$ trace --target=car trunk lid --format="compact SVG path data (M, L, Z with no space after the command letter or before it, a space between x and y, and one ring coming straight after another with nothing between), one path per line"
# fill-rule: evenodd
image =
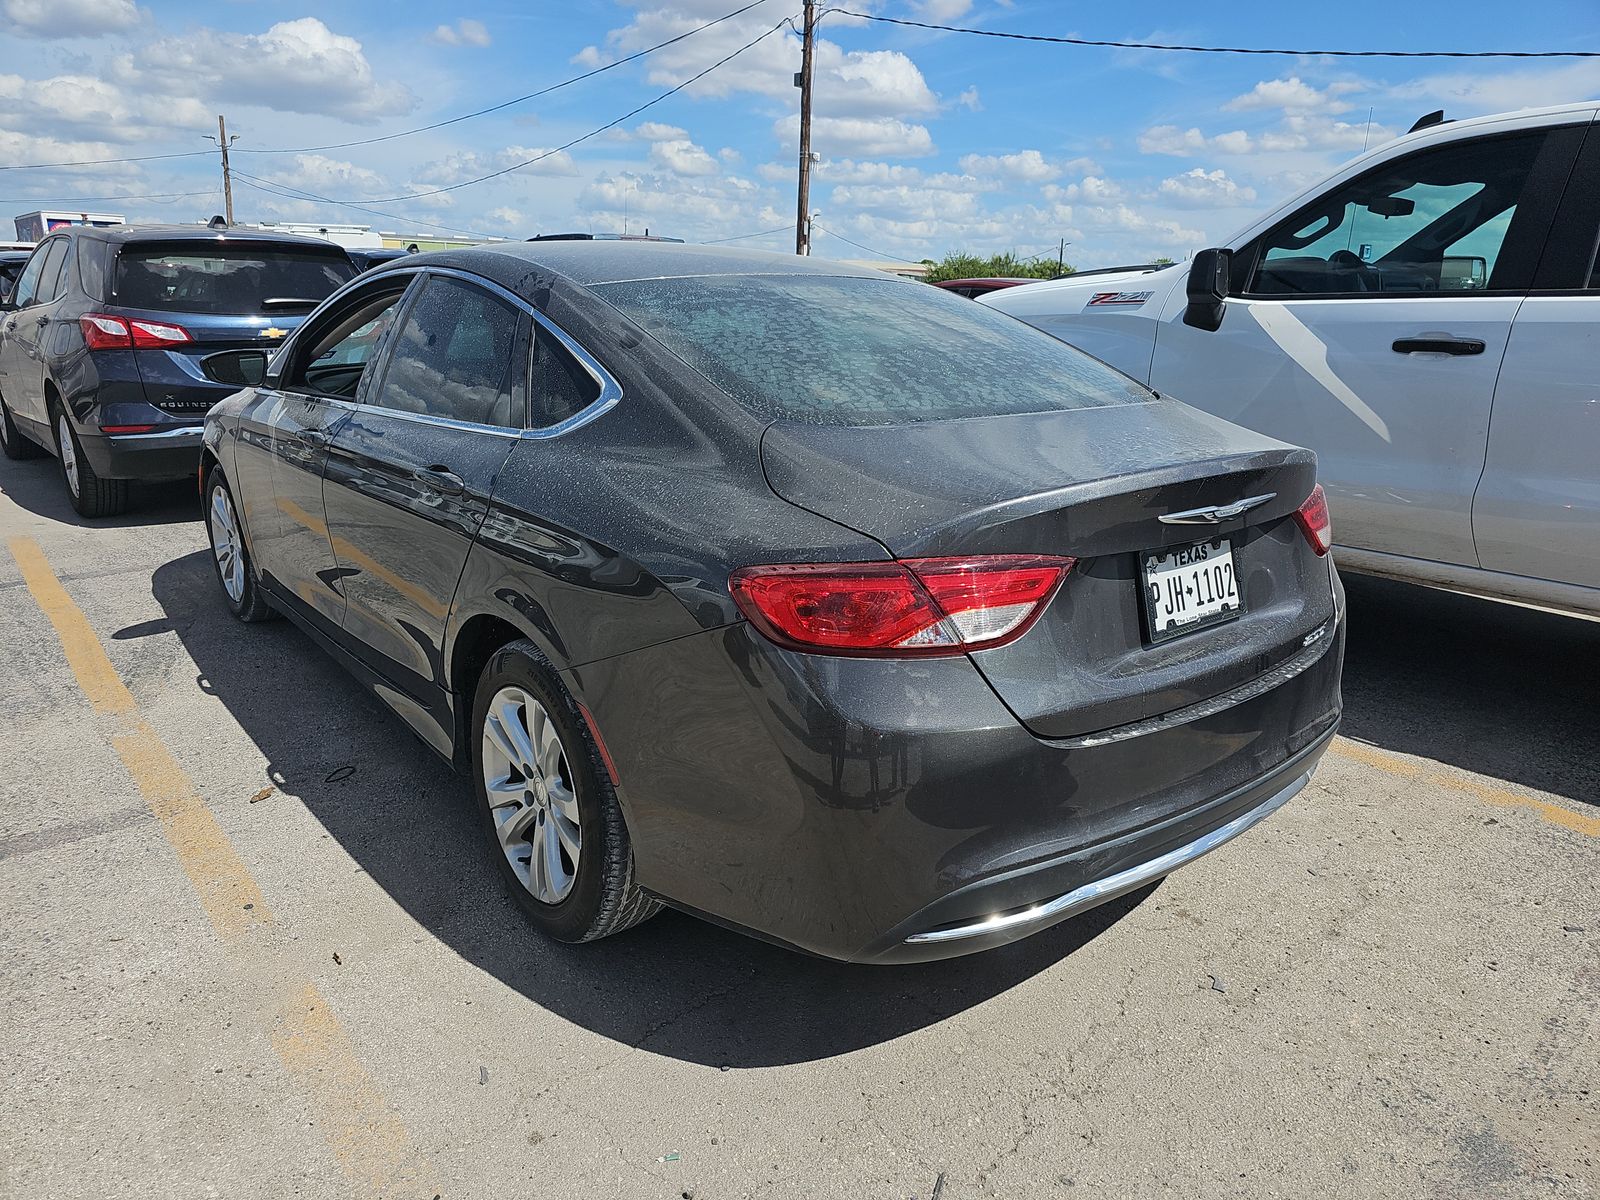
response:
M1009 645L973 653L971 658L1020 720L1042 738L1083 737L1174 711L1239 687L1283 665L1332 617L1332 593L1326 564L1312 552L1292 517L1315 483L1314 455L1242 430L1173 401L1158 400L1067 411L866 427L774 423L762 439L762 457L770 485L783 498L877 540L896 558L989 554L1064 554L1078 561L1048 610L1024 636ZM1145 619L1141 565L1151 553L1229 539L1244 610L1235 620L1152 642ZM1170 524L1160 517L1266 496L1258 505L1218 524Z

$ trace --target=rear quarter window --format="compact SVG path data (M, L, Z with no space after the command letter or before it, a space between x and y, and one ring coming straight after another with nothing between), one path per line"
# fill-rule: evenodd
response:
M305 249L239 244L223 246L203 242L178 246L124 246L117 257L111 302L132 308L218 314L308 311L356 274L355 267L344 254Z
M593 290L748 409L765 418L825 425L880 425L1074 409L1149 401L1152 394L1124 375L1015 318L928 284L873 278L796 275L752 275L643 280L595 286Z

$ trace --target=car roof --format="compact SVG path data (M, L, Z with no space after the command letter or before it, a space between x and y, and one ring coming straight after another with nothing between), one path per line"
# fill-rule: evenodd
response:
M50 232L65 232L118 244L135 244L141 242L187 242L263 243L344 250L335 243L316 237L232 227L222 230L203 225L125 225L104 227L66 226Z
M875 279L896 279L884 273L831 260L753 250L660 242L589 241L503 242L462 249L428 252L377 267L367 278L389 271L427 266L455 267L479 274L514 290L528 277L530 267L555 274L582 288L633 280L738 275L842 276Z

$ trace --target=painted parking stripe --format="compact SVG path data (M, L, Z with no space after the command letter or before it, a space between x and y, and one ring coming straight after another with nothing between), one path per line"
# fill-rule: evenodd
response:
M1330 749L1338 756L1390 774L1413 779L1451 792L1462 793L1493 806L1526 809L1548 823L1592 837L1600 837L1600 818L1589 816L1550 802L1485 783L1464 774L1437 769L1427 762L1414 760L1339 736Z
M54 628L70 668L93 710L111 724L108 740L159 823L217 936L250 966L260 969L283 992L268 1036L281 1064L309 1101L333 1155L347 1174L355 1197L434 1196L438 1190L431 1165L415 1152L409 1135L361 1063L332 1006L310 980L283 979L256 940L242 936L273 921L256 880L175 757L140 714L136 700L114 668L100 641L57 577L34 539L20 536L6 542L30 593Z

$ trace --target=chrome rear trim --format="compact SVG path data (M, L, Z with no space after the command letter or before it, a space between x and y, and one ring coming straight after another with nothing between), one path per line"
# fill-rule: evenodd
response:
M970 924L927 931L906 937L906 944L938 943L1021 931L1032 925L1060 920L1119 896L1164 876L1237 837L1285 805L1308 783L1312 775L1308 771L1257 807L1189 843L1136 866L1082 886L1066 894L1022 910L996 915Z

